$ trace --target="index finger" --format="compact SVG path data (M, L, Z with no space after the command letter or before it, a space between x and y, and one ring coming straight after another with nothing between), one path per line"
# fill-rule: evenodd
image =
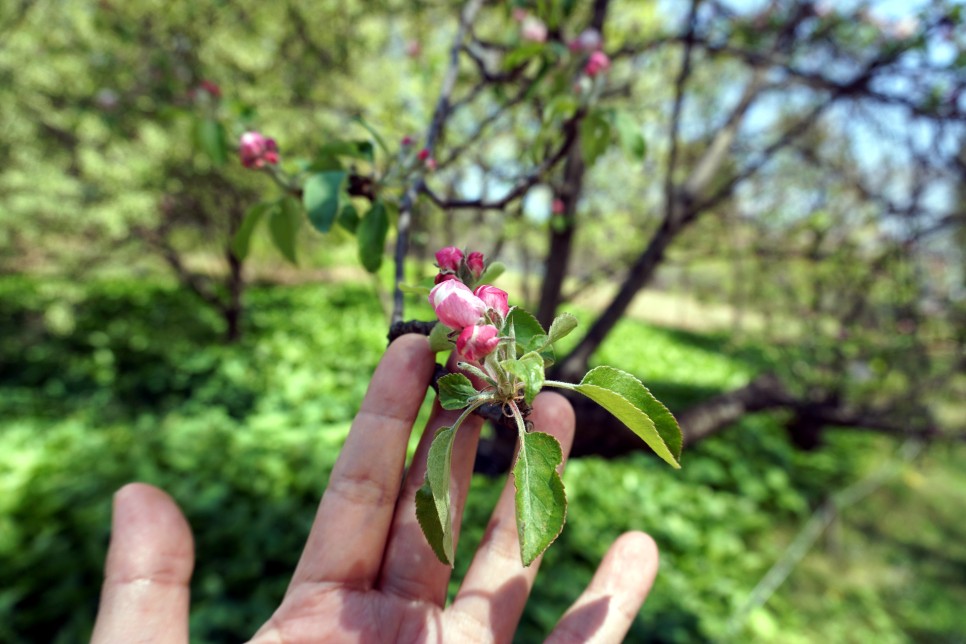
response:
M324 581L356 584L369 587L378 573L400 486L409 437L434 370L435 358L424 336L406 335L395 340L387 350L373 376L360 410L353 423L319 506L308 540L289 587L289 592L299 584Z

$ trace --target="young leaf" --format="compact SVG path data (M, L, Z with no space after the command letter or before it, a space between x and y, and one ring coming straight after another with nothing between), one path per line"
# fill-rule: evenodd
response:
M549 342L554 343L567 335L577 327L578 323L576 318L571 313L562 313L553 320L549 332Z
M530 352L519 359L502 361L501 365L510 373L524 383L524 393L526 404L531 404L536 396L542 389L545 377L543 359L537 352Z
M272 240L280 252L293 264L297 263L296 250L296 237L301 218L299 203L292 197L286 197L280 202L280 206L273 210L269 219L269 227Z
M443 427L436 434L429 450L425 482L420 491L426 490L421 497L417 492L417 519L434 552L441 562L451 565L454 559L454 540L450 502L450 487L452 446L457 431L452 427ZM428 508L428 498L432 499L433 506ZM435 512L428 511L435 507Z
M630 114L624 111L615 111L613 114L613 125L616 130L619 144L627 156L634 160L641 161L645 158L647 149L646 142L641 131L641 127Z
M610 143L610 123L598 112L591 112L580 123L580 137L581 151L587 166L592 166L595 162L606 150Z
M610 367L603 366L592 369L574 389L598 403L620 420L648 444L655 453L675 468L680 468L679 460L682 446L682 434L677 422L667 409L649 392L639 380L630 374Z
M388 231L388 219L386 209L382 201L376 200L360 222L357 233L360 261L369 273L376 272L382 264L385 242Z
M506 266L500 262L489 263L483 273L477 281L478 284L491 284L501 275L506 271Z
M357 230L360 220L358 213L355 208L350 202L346 201L341 206L338 211L337 222L341 227L350 233L355 234Z
M227 161L227 146L225 130L221 123L213 119L205 118L196 122L196 136L198 145L202 151L206 154L215 166L223 166Z
M303 202L311 223L319 232L326 233L330 230L339 212L340 200L340 195L347 176L345 171L327 171L314 174L306 180L303 189Z
M439 400L443 409L452 410L462 409L468 406L470 398L475 397L479 393L474 387L469 379L463 374L452 373L442 377L438 380Z
M521 435L521 444L513 470L515 489L516 519L523 565L528 567L555 540L562 530L566 515L566 497L562 481L556 469L562 462L562 451L558 441L547 433L531 432Z
M473 375L492 386L496 387L497 383L491 376L476 366L466 362L458 362L457 367L463 371L467 372Z
M452 350L454 347L454 341L449 337L453 331L443 324L438 322L433 328L428 338L431 350L435 353Z
M231 250L235 257L240 260L244 260L248 255L250 247L250 241L254 230L264 215L278 204L271 202L260 202L250 207L246 212L239 228L232 239L231 246Z
M539 344L540 340L534 340L540 336L546 337L546 332L535 318L523 309L513 308L507 318L507 328L505 332L508 336L511 326L517 345L517 355L521 356L533 350L535 344ZM555 356L552 347L547 346L539 352L547 367L554 362Z
M424 483L416 493L415 502L416 518L433 552L442 563L452 565L443 548L444 535L434 498L428 482Z

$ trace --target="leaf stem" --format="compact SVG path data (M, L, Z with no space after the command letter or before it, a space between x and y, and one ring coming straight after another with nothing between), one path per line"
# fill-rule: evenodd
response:
M577 386L571 383L561 381L549 380L545 380L543 384L546 386L553 387L570 390L576 390Z
M510 407L517 426L518 431L521 442L521 447L526 433L525 425L523 417L515 401L511 400L508 403Z

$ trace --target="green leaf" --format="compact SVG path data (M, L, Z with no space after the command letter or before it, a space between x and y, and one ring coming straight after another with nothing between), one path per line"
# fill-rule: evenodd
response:
M537 352L531 352L516 360L506 360L501 363L504 369L524 383L524 392L526 404L531 404L536 396L542 389L545 377L543 358Z
M431 350L436 353L444 351L448 351L454 348L454 343L449 337L452 332L450 328L438 322L433 328L429 336L429 342Z
M337 222L342 228L354 235L357 231L360 220L358 213L354 206L351 203L347 202L340 207L337 218Z
M296 240L298 228L301 221L301 215L299 203L294 197L289 196L281 200L280 207L274 209L269 219L269 227L272 240L280 252L293 264L297 263L296 248Z
M680 468L679 462L682 445L682 434L677 422L665 406L656 399L637 378L630 374L611 367L602 366L592 369L574 389L598 403L620 420L644 441L660 457L675 468Z
M452 373L442 377L438 380L439 400L442 408L448 410L455 410L462 409L468 406L470 399L480 394L475 388L470 380L464 375L456 373Z
M326 171L312 175L305 182L303 188L303 203L311 223L319 232L326 233L330 230L339 212L340 198L347 175L345 171Z
M382 264L385 243L388 231L388 218L385 206L382 201L376 200L361 221L358 228L357 233L360 260L363 266L370 272L376 272Z
M517 355L521 356L533 350L534 345L540 342L537 338L541 336L546 339L546 332L535 318L525 310L518 308L513 308L507 318L507 326L503 332L509 335L511 328L517 344ZM539 353L544 360L545 366L548 366L554 362L555 356L552 347L548 346Z
M567 335L575 329L578 325L576 317L569 313L562 313L555 318L552 323L549 332L549 342L554 343Z
M615 111L612 119L619 143L625 154L631 158L640 161L645 158L647 149L646 142L642 133L640 125L626 111Z
M562 451L558 441L547 433L531 432L521 435L522 441L513 470L515 489L516 519L523 565L528 567L559 536L565 522L567 504L563 484L556 468L562 463Z
M493 262L488 264L486 268L477 281L478 284L491 284L506 271L506 266L500 262Z
M610 123L598 112L591 112L580 123L580 135L581 151L587 166L592 166L595 162L606 150L610 143Z
M344 140L333 140L321 146L318 151L318 156L323 157L346 157L364 160L370 162L374 161L374 147L371 141L365 140L346 141Z
M466 362L458 362L457 367L463 371L473 375L496 388L497 383L491 376L476 366Z
M249 253L251 237L255 228L265 214L277 205L272 202L260 202L250 207L246 212L239 228L236 232L231 243L231 251L238 260L244 260Z
M504 57L503 64L503 69L511 69L519 65L539 56L545 51L546 47L543 43L530 42L521 45L515 49L511 51Z
M454 539L452 522L450 490L452 448L456 432L454 427L441 427L432 441L427 460L426 479L416 497L417 511L417 518L430 546L441 562L451 565L454 559Z
M549 101L545 110L545 114L544 123L550 123L556 120L564 120L573 117L579 107L579 103L574 95L569 94L560 94L556 96Z
M361 116L356 116L352 119L366 130L373 138L378 146L388 155L390 152L384 140L375 128L370 124Z
M196 137L199 148L205 153L214 165L221 166L227 162L227 143L225 130L221 123L213 119L207 118L196 121Z

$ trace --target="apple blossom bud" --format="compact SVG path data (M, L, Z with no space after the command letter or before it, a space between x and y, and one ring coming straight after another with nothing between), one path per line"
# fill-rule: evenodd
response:
M493 352L499 344L498 329L492 325L475 325L465 327L458 336L456 344L457 351L469 361L478 361Z
M508 295L505 291L491 285L480 285L473 293L484 302L488 309L494 310L499 314L501 318L505 318L509 314Z
M515 7L512 11L512 16L515 21L521 22L527 18L528 12L524 9L519 7Z
M556 215L560 215L564 214L565 210L565 205L563 200L559 198L555 198L552 202L551 209L552 214Z
M467 286L458 280L446 280L436 285L429 294L429 300L439 320L445 325L454 329L461 329L474 325L481 320L487 308L485 303L471 292Z
M421 148L417 154L417 158L421 161L425 161L430 158L430 151L426 148Z
M459 279L456 274L448 272L441 272L436 275L434 280L434 284L439 284L442 282L449 280L457 280Z
M421 43L417 40L411 40L406 43L405 50L407 56L411 58L418 58L421 53Z
M602 42L602 38L600 33L597 29L589 28L581 32L578 37L568 43L568 48L573 52L590 52L598 50L601 46Z
M432 171L436 171L438 164L435 158L430 157L424 161L424 166L427 170Z
M247 168L262 168L266 164L278 164L279 158L277 145L274 139L264 137L261 133L254 131L243 133L240 139L239 152L241 163Z
M202 80L199 85L199 89L204 91L214 98L221 98L221 92L220 88L217 84L212 81L208 80Z
M463 252L458 248L453 246L443 248L435 253L437 265L441 270L446 270L456 272L464 256Z
M407 147L413 144L414 140L411 136L407 135L403 137L401 141L401 145Z
M481 276L485 268L485 262L483 253L476 251L469 253L466 262L468 267L473 275L476 280Z
M538 18L531 16L527 16L521 23L521 29L520 33L523 40L539 43L546 42L548 33L547 26Z
M590 77L594 77L603 72L606 72L610 67L611 63L609 57L604 53L600 51L596 51L591 54L587 63L584 69L585 73Z

